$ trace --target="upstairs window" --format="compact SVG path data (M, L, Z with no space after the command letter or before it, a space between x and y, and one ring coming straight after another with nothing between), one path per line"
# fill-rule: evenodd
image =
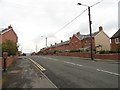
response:
M119 37L115 39L115 43L118 44L120 44L120 37Z

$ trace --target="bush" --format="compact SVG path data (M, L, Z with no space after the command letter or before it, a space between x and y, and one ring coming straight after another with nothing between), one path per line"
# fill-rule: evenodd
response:
M81 52L81 50L70 50L70 53L75 52Z
M107 51L103 50L98 52L100 53L98 54L109 54L116 53L120 53L120 50L112 51Z
M18 48L17 44L10 40L5 41L7 42L2 43L2 54L4 52L8 52L8 56L15 55L18 53Z

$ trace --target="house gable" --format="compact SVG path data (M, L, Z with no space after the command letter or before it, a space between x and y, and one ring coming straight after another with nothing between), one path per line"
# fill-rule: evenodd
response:
M103 30L99 32L95 37L95 46L100 46L98 45L102 46L102 50L110 50L110 38L105 34Z
M18 42L18 38L16 34L10 25L9 27L1 31L2 33L1 32L2 38L2 42L5 42L7 40L11 40L16 43Z
M78 49L82 47L82 41L75 35L74 34L70 41L69 46L70 51L71 50Z
M120 28L111 38L111 50L114 50L112 51L120 49L120 44L118 39L118 42L117 41L118 38L119 40L120 36Z

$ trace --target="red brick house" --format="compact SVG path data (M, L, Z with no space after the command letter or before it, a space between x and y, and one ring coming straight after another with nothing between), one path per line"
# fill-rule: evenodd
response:
M4 42L8 40L11 40L16 43L18 42L18 38L16 33L14 31L11 25L9 26L7 27L9 28L1 29L0 38L0 43Z
M120 49L120 28L111 38L111 50L114 51Z

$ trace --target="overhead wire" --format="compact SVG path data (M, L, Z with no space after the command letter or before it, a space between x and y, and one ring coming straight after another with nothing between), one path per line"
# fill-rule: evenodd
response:
M86 8L83 12L76 16L76 17L66 24L60 29L53 34L55 34L62 30L70 24L80 16L87 10Z
M104 1L105 0L102 0L90 6L91 7L92 7Z
M86 8L83 12L76 16L76 17L66 24L60 29L53 34L55 34L62 30L70 24L80 16L87 10ZM90 6L91 7L92 7L102 2L103 1L105 0L102 0Z
M56 34L61 31L69 25L79 17L86 11L89 9L86 9L78 15L69 22L66 24L64 26L54 33L55 34ZM102 0L90 6L91 7L92 7L104 1L105 0Z

